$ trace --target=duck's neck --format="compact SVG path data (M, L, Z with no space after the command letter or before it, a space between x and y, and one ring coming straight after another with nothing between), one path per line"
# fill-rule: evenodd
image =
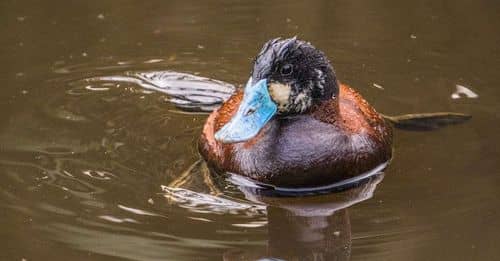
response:
M311 109L311 114L314 118L323 122L330 123L330 124L334 123L337 119L338 118L334 116L339 114L339 106L338 99L339 98L335 97L328 100L323 101L317 104L318 105L313 105Z

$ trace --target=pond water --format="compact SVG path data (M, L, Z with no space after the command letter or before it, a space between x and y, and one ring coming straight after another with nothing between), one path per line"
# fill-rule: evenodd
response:
M303 260L498 260L500 233L499 112L500 78L500 6L497 1L446 0L442 1L180 1L7 1L0 3L0 49L2 80L0 99L0 260L255 260L261 258ZM207 115L179 109L165 93L134 82L110 76L128 77L136 72L167 71L187 73L224 81L239 87L247 81L253 58L264 42L273 37L294 35L311 42L329 56L340 80L354 87L379 111L389 115L442 111L464 112L474 116L469 122L430 132L395 131L395 156L385 172L351 190L322 196L291 198L262 196L211 176L197 152L196 143ZM221 85L228 91L232 85Z

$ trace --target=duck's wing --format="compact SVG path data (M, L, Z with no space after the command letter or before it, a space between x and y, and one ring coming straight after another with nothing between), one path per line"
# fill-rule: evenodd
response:
M235 86L225 82L190 74L171 71L147 71L145 72L128 72L122 75L107 76L95 77L87 80L94 81L100 81L123 82L135 84L139 87L150 90L156 91L167 95L169 101L177 107L183 110L193 112L210 112L217 108L235 92Z

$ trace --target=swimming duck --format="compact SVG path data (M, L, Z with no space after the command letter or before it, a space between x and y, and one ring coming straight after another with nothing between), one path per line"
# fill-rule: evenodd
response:
M210 166L218 172L229 172L241 175L260 183L278 187L295 188L320 187L354 177L385 164L392 158L392 126L357 92L348 86L338 81L334 70L325 54L309 43L295 38L285 39L276 38L266 42L255 59L250 77L244 89L236 92L222 106L211 113L205 123L199 143L200 152Z

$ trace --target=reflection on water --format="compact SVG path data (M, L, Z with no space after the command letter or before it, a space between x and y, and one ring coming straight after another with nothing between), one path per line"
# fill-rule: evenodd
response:
M343 192L317 196L289 198L259 196L247 191L244 196L267 204L268 230L268 243L266 256L288 260L349 260L351 253L351 229L349 215L347 208L357 203L371 198L377 185L383 179L383 174L371 177L359 186Z
M1 3L0 14L2 90L0 94L0 156L1 260L124 260L241 260L268 257L306 259L312 256L357 260L497 260L500 229L498 159L500 155L498 115L500 41L498 5L495 1L329 1L176 1L148 2L54 1L41 3L5 0ZM195 145L207 114L192 112L211 109L248 79L251 61L263 42L273 37L294 35L311 42L324 51L332 61L340 80L353 86L379 111L388 115L440 111L455 111L473 114L473 119L465 124L426 133L397 131L395 135L395 156L372 198L354 195L369 191L369 184L342 193L315 197L289 199L244 193L234 184L211 177L200 159ZM205 90L218 86L209 96L191 92L187 97L178 95L183 83ZM318 204L323 196L328 204Z
M254 228L267 225L268 235L267 246L263 247L247 249L236 248L224 253L224 260L251 260L275 258L287 260L349 260L351 252L351 229L349 216L347 208L355 204L371 198L377 186L383 178L383 174L373 175L367 178L357 187L337 193L332 193L314 196L298 197L269 196L269 192L262 193L254 186L248 186L237 184L217 183L217 176L214 180L205 164L196 163L194 168L190 168L191 175L182 176L168 186L164 186L165 196L171 204L185 208L194 213L228 214L252 217L266 217L268 222L258 222L254 221L244 224L231 224L236 227ZM220 186L228 188L232 186L244 195L247 201L222 194L218 188ZM196 192L192 190L203 190L200 185L204 186L208 194ZM196 181L197 178L204 181Z
M194 76L189 74L170 71L153 71L149 72L131 72L126 75L120 76L107 76L85 79L86 82L93 83L98 83L103 86L107 84L115 84L121 82L135 84L143 88L160 92L166 94L170 103L175 105L185 111L204 112L211 112L231 96L235 90L234 86L227 83L203 77ZM84 88L94 90L109 90L105 87L95 87L89 85Z

